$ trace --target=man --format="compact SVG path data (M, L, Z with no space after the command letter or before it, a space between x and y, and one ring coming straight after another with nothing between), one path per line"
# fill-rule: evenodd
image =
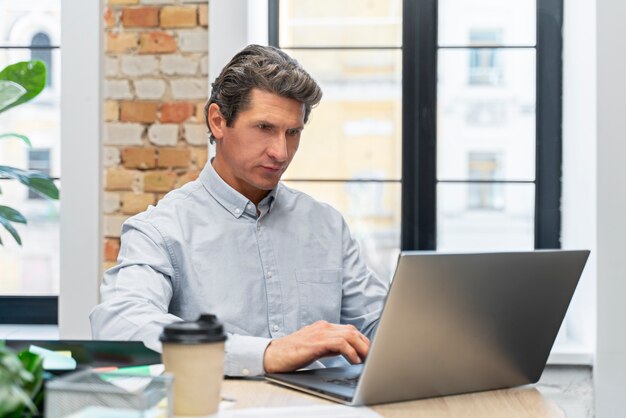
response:
M282 184L279 180L297 151L302 131L312 109L321 99L321 89L299 64L278 48L250 45L236 55L213 83L211 96L205 110L212 141L216 141L216 157L206 165L198 179L166 195L157 205L127 220L123 226L118 265L105 273L101 291L102 303L91 312L92 331L95 339L142 340L149 347L160 351L159 335L164 325L179 320L195 320L200 313L214 313L224 323L228 336L225 359L225 374L233 376L297 370L322 358L341 355L351 363L360 363L365 357L387 293L387 286L366 267L344 220L336 210ZM327 365L340 364L342 357L321 361Z

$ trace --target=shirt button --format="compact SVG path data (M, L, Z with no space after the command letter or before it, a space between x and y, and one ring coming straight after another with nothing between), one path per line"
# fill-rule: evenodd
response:
M267 278L270 279L268 278L272 278L273 275L271 271L270 270L267 274Z
M242 374L245 376L248 376L250 373L249 369L245 368L242 370Z
M236 214L238 214L242 211L238 208L234 208L236 209L234 210Z
M273 331L277 331L279 330L279 326L277 325L273 325Z

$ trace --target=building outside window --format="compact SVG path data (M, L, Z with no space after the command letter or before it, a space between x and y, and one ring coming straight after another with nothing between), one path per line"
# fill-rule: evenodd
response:
M32 48L31 51L31 59L43 61L46 65L47 71L47 78L46 82L47 86L51 86L52 84L54 67L53 69L51 42L50 36L42 31L33 36L31 43Z
M472 152L469 154L468 167L468 179L476 182L468 184L468 209L479 210L501 210L504 205L502 190L500 184L488 182L494 180L498 177L501 164L498 154L492 153Z
M470 50L469 61L469 85L490 85L494 86L502 83L503 71L501 57L498 49L480 48ZM497 46L501 45L502 29L470 29L469 38L470 45L485 46Z

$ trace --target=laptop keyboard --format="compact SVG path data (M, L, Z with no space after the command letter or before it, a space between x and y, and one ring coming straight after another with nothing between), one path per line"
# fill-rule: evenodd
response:
M329 379L325 380L325 382L333 384L335 384L352 388L356 388L357 385L359 380L360 376L356 376L354 377L349 377L341 378Z

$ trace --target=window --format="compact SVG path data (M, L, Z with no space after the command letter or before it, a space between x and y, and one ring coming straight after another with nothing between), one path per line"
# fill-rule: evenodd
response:
M15 0L3 2L3 19L0 34L0 68L21 61L37 59L45 62L48 70L47 87L36 99L0 114L1 133L14 132L26 135L34 147L28 148L20 142L12 139L0 140L0 164L42 171L53 177L60 189L60 71L60 46L58 41L60 33L60 0L34 0L26 3ZM2 235L4 246L0 247L0 323L25 323L52 324L57 322L57 298L59 290L59 202L40 198L22 185L12 180L0 178L0 204L11 206L23 213L28 219L27 226L17 225L24 246L19 246L2 230Z
M499 156L493 153L475 153L471 152L469 155L468 166L468 179L475 182L469 184L468 189L467 207L474 210L489 209L502 209L503 203L502 189L500 185L489 182L494 180L498 177L501 164Z
M501 84L502 80L502 64L499 50L495 49L481 48L477 48L470 51L469 70L469 85L490 85L495 86ZM501 30L497 29L493 30L487 29L471 29L469 37L470 45L486 46L484 45L496 46L501 43Z
M51 173L50 166L50 149L28 149L28 169L38 171L48 175ZM28 199L45 199L40 194L36 193L29 189L28 192Z
M51 41L49 36L45 33L39 32L32 38L31 45L32 46L31 53L31 60L39 60L43 61L46 65L47 71L47 86L52 86L52 75L53 71L52 60L52 56Z
M561 44L562 0L367 0L353 2L270 0L269 43L284 49L301 62L325 90L323 102L313 113L304 134L300 161L297 156L285 177L287 182L341 210L367 253L386 255L368 263L383 277L389 277L398 250L475 250L560 248L561 108ZM365 195L374 196L380 204L374 206Z

